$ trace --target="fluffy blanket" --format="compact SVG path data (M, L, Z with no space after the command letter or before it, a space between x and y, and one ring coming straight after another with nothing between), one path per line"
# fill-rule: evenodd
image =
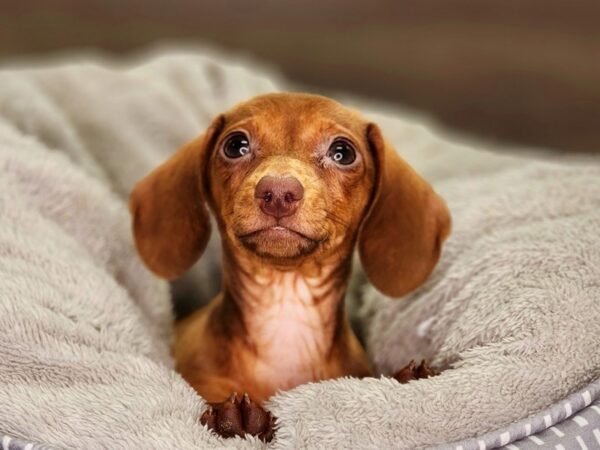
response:
M171 317L168 286L145 270L133 250L125 199L133 183L183 143L201 132L212 116L233 103L259 93L285 88L285 84L228 62L215 63L213 57L199 54L158 57L135 68L76 64L48 69L6 70L0 74L0 372L0 433L57 447L94 448L259 448L265 445L253 438L223 441L197 423L205 402L173 371L168 351ZM448 202L454 218L454 229L435 274L419 291L398 301L384 298L356 277L353 287L355 319L360 323L373 360L381 374L389 374L413 358L426 357L447 369L438 377L401 385L389 378L343 379L305 385L274 397L268 406L278 418L278 430L272 448L408 448L425 447L484 433L540 410L600 376L600 166L596 160L586 164L545 162L497 155L446 142L419 125L387 115L373 115L402 155L433 182ZM191 279L188 291L202 298L215 290L216 251L213 246Z

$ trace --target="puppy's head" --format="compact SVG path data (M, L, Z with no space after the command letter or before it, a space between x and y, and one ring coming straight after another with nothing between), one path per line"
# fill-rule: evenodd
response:
M295 265L308 258L322 259L351 245L371 196L375 178L374 161L366 144L364 125L356 115L330 100L321 97L300 95L273 95L255 99L239 106L225 115L225 124L208 161L207 182L207 195L225 238L235 251L248 251L269 263L281 266Z
M209 236L208 204L216 217L227 250L284 269L312 260L316 262L348 256L357 239L365 271L375 286L388 295L399 296L417 287L430 273L438 259L442 243L449 230L450 218L444 203L420 177L385 143L377 126L366 121L359 115L324 97L300 94L271 94L253 99L216 118L206 132L141 181L135 187L130 200L137 248L146 264L161 277L174 278L190 267L202 253Z

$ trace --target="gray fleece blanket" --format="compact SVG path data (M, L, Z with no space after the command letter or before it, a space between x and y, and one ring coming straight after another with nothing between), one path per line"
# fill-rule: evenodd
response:
M173 371L168 349L172 319L168 286L147 272L133 250L125 199L134 182L186 141L201 132L213 115L239 101L262 92L286 89L286 84L258 68L245 69L232 62L198 53L158 57L140 65L116 67L115 63L59 65L49 69L9 69L0 73L0 384L0 434L62 448L260 448L266 445L254 439L220 440L197 422L206 403ZM454 229L437 270L423 288L403 299L386 299L355 276L350 310L363 331L371 357L381 375L389 374L415 358L424 357L447 369L439 376L402 385L389 378L341 379L304 385L274 397L267 406L278 418L273 448L420 448L480 435L542 410L600 376L600 162L544 161L493 154L450 143L402 114L371 114L400 152L446 197L454 218ZM187 279L188 291L202 298L215 291L214 275L219 257L214 247ZM365 111L374 106L351 101Z

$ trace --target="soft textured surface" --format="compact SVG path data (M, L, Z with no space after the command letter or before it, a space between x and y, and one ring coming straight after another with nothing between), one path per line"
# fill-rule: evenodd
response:
M596 380L588 385L583 389L558 402L552 406L524 419L501 428L477 437L437 446L437 450L480 450L500 448L508 450L536 450L540 448L571 449L595 449L600 448L600 380Z
M88 65L0 73L0 327L0 404L0 433L67 448L129 447L160 448L254 447L264 445L252 439L222 441L196 423L204 403L171 368L168 352L170 310L167 286L148 274L133 251L124 199L134 182L185 142L201 132L213 115L239 101L259 93L280 89L282 85L237 66L216 64L206 57L168 56L132 69L110 70ZM500 156L446 143L422 127L381 115L372 115L401 154L432 182L447 200L454 217L454 229L439 266L430 281L416 293L399 301L386 300L367 286L359 312L373 359L381 373L389 373L415 357L429 357L437 364L451 367L438 377L402 385L390 379L344 379L303 386L274 398L269 406L280 420L273 448L325 447L411 448L447 442L487 432L546 407L600 375L600 232L600 167L595 160L584 164L551 164ZM202 298L214 291L213 275L217 256L213 245L188 285Z

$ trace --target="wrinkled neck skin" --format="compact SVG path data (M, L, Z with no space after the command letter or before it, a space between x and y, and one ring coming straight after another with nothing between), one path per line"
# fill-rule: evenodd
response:
M326 375L323 371L323 363L327 362L345 321L343 301L351 267L351 249L317 261L310 259L297 266L276 267L252 255L231 251L224 245L223 310L227 311L228 320L236 322L242 331L236 337L242 341L244 348L254 356L256 363L254 369L258 376L269 379L289 373L288 377L277 381L281 388L288 388L305 381L322 379Z

